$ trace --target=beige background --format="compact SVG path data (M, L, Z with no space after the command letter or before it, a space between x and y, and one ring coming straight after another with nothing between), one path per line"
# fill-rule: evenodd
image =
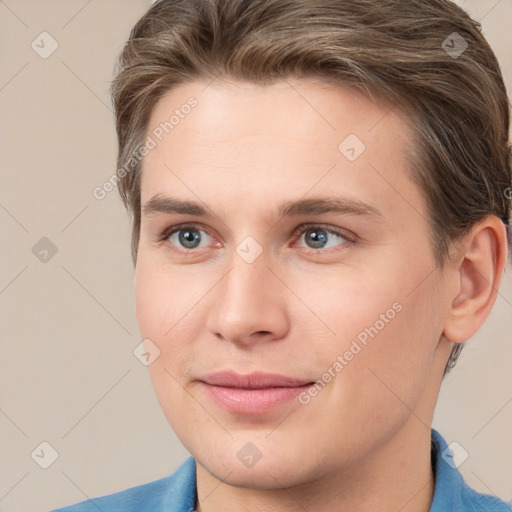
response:
M0 359L0 511L41 511L112 492L171 474L188 454L172 432L154 396L145 367L132 354L140 339L135 319L128 219L115 190L100 202L91 193L115 172L116 140L108 90L115 58L134 23L152 2L139 0L44 1L0 0L0 39L1 43L0 92L1 167L0 216L3 244L0 275L2 341ZM474 488L512 500L512 396L511 361L512 271L509 267L493 313L478 335L468 344L458 365L443 385L434 425L450 441L458 441L470 455L459 469ZM481 24L502 65L510 93L512 89L512 0L468 0L460 2ZM30 46L43 30L51 34L60 46L51 56L43 60ZM48 469L42 469L30 455L44 441L50 443L60 455ZM57 247L57 253L42 263L31 250L45 236ZM38 448L34 459L48 462L49 450Z

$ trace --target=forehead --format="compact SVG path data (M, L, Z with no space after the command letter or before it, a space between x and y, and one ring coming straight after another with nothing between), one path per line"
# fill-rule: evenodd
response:
M171 134L194 138L194 143L200 147L214 143L230 143L235 135L238 140L245 137L266 136L290 137L313 146L323 143L327 146L335 145L344 132L357 134L368 139L370 135L376 136L390 127L400 128L393 136L394 140L406 131L404 118L391 103L381 98L370 98L353 88L337 86L315 78L290 78L265 85L248 82L238 82L216 79L212 82L196 81L183 84L169 91L157 102L151 114L147 132L164 128L163 136ZM192 108L187 107L192 98L196 105ZM167 141L172 145L172 137ZM381 130L376 129L382 123Z
M323 194L337 190L354 199L363 197L371 201L381 199L387 194L390 201L404 194L413 202L422 200L409 177L405 151L411 140L406 121L398 111L385 102L371 100L357 91L310 79L287 79L268 85L218 80L211 83L196 81L180 85L163 96L152 111L146 134L156 145L144 159L142 178L142 204L157 194L184 195L191 199L203 198L206 203L220 207L236 201L239 208L255 199L261 209L265 206L261 199L271 200L278 192L283 198L290 199L313 192ZM397 214L403 214L403 209L395 208Z

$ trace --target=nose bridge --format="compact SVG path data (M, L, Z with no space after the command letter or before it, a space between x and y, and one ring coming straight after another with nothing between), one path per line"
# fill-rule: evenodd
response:
M267 287L272 284L268 282L272 274L268 267L272 265L271 257L268 248L264 247L263 235L259 236L257 241L253 236L247 235L233 248L229 264L231 269L227 277L225 284L225 290L228 296L232 295L238 299L240 305L246 300L251 300L251 295L255 297L261 292L265 292L262 288L263 283L267 283Z
M234 318L238 316L243 319L242 313L250 311L256 316L268 298L272 285L269 281L273 274L269 271L267 258L261 255L253 261L247 261L237 253L233 255L231 263L231 269L226 278L222 291L221 304L225 314Z

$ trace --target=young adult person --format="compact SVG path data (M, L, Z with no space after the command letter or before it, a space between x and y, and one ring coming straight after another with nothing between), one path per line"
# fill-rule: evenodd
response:
M443 376L453 366L463 344L477 332L492 310L507 263L512 184L508 100L497 60L473 19L448 0L160 0L137 22L121 55L112 88L119 142L118 178L121 195L133 218L133 254L138 324L148 353L154 360L148 367L162 410L191 456L172 476L60 510L64 511L276 511L429 512L509 511L509 507L496 497L475 492L464 482L443 436L430 425Z

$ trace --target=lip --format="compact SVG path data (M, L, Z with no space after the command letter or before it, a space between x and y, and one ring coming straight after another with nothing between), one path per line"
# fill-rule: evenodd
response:
M247 374L240 374L230 371L225 371L208 374L198 379L207 396L218 405L232 413L250 415L256 415L271 411L291 400L314 383L315 382L276 374L258 372Z
M311 383L312 382L304 379L299 379L272 373L256 372L249 374L240 374L230 371L222 371L208 374L199 379L201 381L211 385L226 387L253 389L257 389L283 387L296 387Z

